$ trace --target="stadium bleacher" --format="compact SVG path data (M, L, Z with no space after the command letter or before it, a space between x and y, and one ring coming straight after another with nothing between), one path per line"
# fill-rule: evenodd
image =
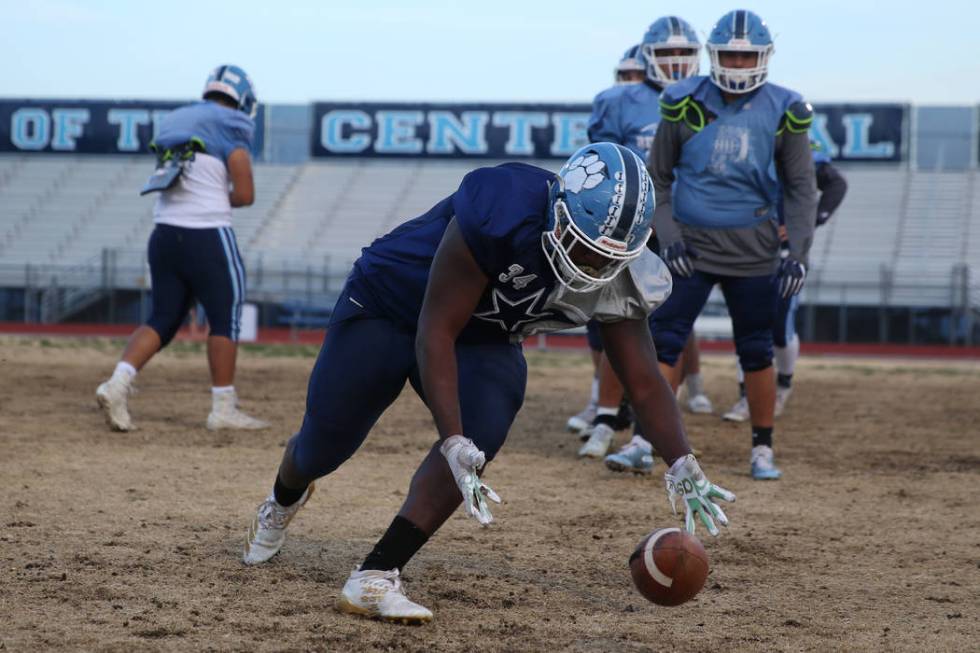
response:
M849 194L835 218L817 233L811 259L813 277L808 299L818 303L878 304L882 299L882 279L887 276L895 287L890 301L904 305L948 305L953 268L980 260L980 199L974 191L976 171L942 172L913 171L904 166L854 165L843 168L849 182ZM256 204L236 211L233 223L247 261L259 257L268 264L312 265L342 275L363 246L405 219L418 215L452 191L469 169L494 162L459 159L431 160L336 159L293 165L255 165ZM152 164L146 157L0 155L0 261L8 272L22 265L79 265L98 260L104 249L142 251L152 226L152 200L137 194ZM538 165L556 169L558 161L537 161Z

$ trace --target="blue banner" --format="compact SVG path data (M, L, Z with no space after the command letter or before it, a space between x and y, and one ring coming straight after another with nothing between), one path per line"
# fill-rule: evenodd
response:
M320 102L313 105L313 122L311 153L313 157L349 156L362 157L464 157L501 159L518 158L564 158L589 141L586 131L591 108L590 104L499 104L347 103ZM908 108L904 105L861 104L818 105L812 135L834 159L845 161L901 161L905 156Z
M149 101L29 100L0 100L0 152L30 152L102 154L127 154L146 153L163 117L172 110L188 101ZM261 153L263 149L264 108L260 105L256 120L254 152Z
M589 141L586 131L591 106L579 104L476 104L459 105L437 104L325 103L315 103L313 109L312 156L412 157L541 158L565 158Z
M814 104L815 116L811 136L835 161L903 161L906 157L908 127L907 122L908 106L899 104L866 104L849 103L845 104Z

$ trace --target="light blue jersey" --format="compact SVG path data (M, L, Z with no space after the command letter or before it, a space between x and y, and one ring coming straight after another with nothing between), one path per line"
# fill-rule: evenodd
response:
M225 161L233 150L240 148L251 150L255 127L253 120L242 112L211 101L199 101L179 108L169 113L164 117L155 140L164 150L188 142L193 136L201 139L204 143L208 154Z
M799 94L771 83L725 104L719 89L704 75L676 83L664 91L660 100L665 108L691 105L683 114L685 122L696 133L684 142L675 170L676 178L672 196L674 217L682 223L698 228L747 228L776 217L780 193L780 183L774 162L775 142L785 115L791 106L803 101Z
M188 228L215 228L231 226L231 209L228 191L229 185L227 162L229 155L236 149L250 150L254 133L254 121L246 114L211 101L202 101L178 108L164 118L155 142L161 149L174 148L196 138L203 142L205 149L188 165L175 186L159 194L154 209L154 222Z
M661 117L658 102L661 93L648 83L612 86L598 94L593 101L593 107L588 126L588 135L591 142L607 141L623 145L637 154L646 163Z

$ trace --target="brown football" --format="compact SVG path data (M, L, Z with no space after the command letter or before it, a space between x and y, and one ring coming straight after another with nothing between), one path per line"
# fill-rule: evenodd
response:
M637 589L648 600L662 606L677 606L689 601L701 590L707 578L709 567L707 554L698 538L679 528L663 528L655 530L642 539L629 561L632 578Z

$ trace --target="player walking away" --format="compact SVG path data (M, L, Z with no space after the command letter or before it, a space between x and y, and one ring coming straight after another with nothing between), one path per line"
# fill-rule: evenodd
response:
M774 416L780 417L792 392L792 380L800 349L800 340L795 328L796 314L799 302L799 295L788 298L778 298L776 319L773 327L774 341L774 358L777 377ZM826 224L841 204L847 191L847 180L831 162L831 158L822 150L817 142L811 140L811 148L819 194L816 221L817 228ZM729 421L742 422L749 418L748 404L745 397L744 374L741 367L737 366L740 398L722 418ZM781 256L789 256L789 249L785 226L780 214Z
M492 521L486 501L500 499L480 478L485 463L493 459L505 439L525 394L526 366L519 340L529 335L563 329L597 318L609 358L631 393L638 418L670 466L666 476L670 494L687 501L686 528L693 529L696 514L712 534L718 533L711 519L728 522L713 500L734 500L734 495L707 482L690 450L671 389L660 374L645 317L670 292L670 277L663 262L645 247L651 232L653 189L641 160L624 147L602 142L581 149L555 174L520 162L478 169L466 176L455 193L363 250L339 299L309 383L306 413L300 430L288 443L270 496L261 504L248 532L243 554L245 564L260 564L275 555L283 544L286 526L312 494L314 480L332 473L357 450L380 415L397 398L407 379L432 412L439 436L413 477L406 501L380 540L347 580L338 602L339 610L401 622L429 622L433 613L404 596L400 570L460 505L483 525Z
M203 305L210 328L206 346L212 382L212 409L207 419L208 429L259 429L268 425L238 410L234 379L242 304L245 294L245 271L231 224L231 208L253 204L254 190L250 157L257 103L252 83L246 73L237 66L224 65L213 70L207 81L201 101L179 108L165 116L153 146L158 155L158 166L143 192L159 192L154 208L155 228L149 240L148 254L152 283L152 312L148 322L132 334L111 378L99 386L95 394L112 429L129 432L133 427L127 404L134 377L153 356L170 342L196 299Z
M798 293L805 280L807 255L812 241L817 194L807 135L813 112L797 93L767 82L768 63L774 49L768 26L754 13L739 9L722 16L706 42L711 62L711 77L694 77L667 88L661 98L662 122L648 162L657 197L655 226L675 283L672 295L652 316L654 336L664 375L677 387L676 360L713 286L720 284L732 318L736 351L743 369L752 430L751 472L754 479L777 479L782 474L773 461L773 412L775 400L775 378L771 368L776 294L787 298ZM776 220L781 192L790 253L780 261Z
M673 16L658 18L650 25L640 45L640 55L645 63L645 78L643 84L625 87L613 87L598 94L594 100L588 130L590 140L614 142L628 147L645 161L660 121L659 99L664 87L697 74L700 43L693 28L684 20ZM591 422L584 422L588 409L568 421L569 430L584 423L588 426L579 429L579 437L585 440L578 452L578 456L600 458L606 455L616 431L630 426L630 422L623 419L628 416L621 408L624 398L623 387L610 366L601 354L601 342L594 336L590 338L590 347L600 352L596 380L593 384L596 401ZM652 471L653 457L646 456L636 471ZM590 334L596 330L590 325Z
M646 63L641 51L641 45L637 44L628 49L618 63L614 73L614 83L617 85L635 84L642 83L645 77Z

